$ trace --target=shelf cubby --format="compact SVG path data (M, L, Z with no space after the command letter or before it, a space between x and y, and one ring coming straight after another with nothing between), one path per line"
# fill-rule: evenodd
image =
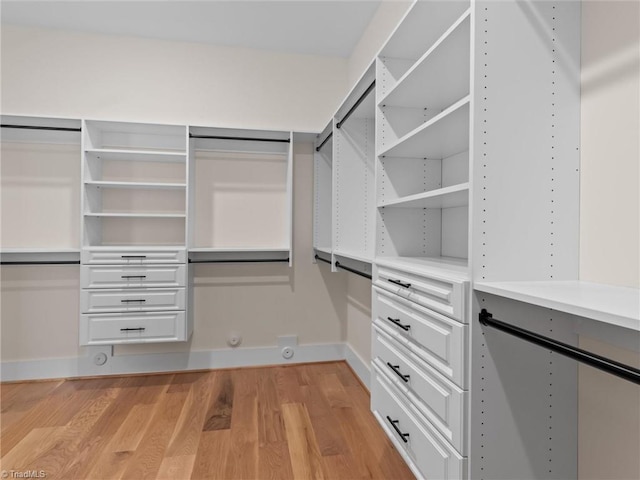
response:
M331 255L332 245L332 195L333 189L332 185L333 179L333 122L330 122L318 136L314 145L314 232L313 245L315 250Z
M2 126L0 149L0 197L2 225L0 242L3 251L22 251L21 260L27 259L29 252L39 252L34 261L47 257L46 253L78 249L80 242L79 216L81 211L80 200L80 167L81 149L80 120L44 118L1 115ZM47 130L40 127L64 130Z
M221 253L227 252L225 258L233 259L234 252L240 255L238 259L251 258L250 252L259 253L257 259L262 261L264 255L280 260L283 252L288 252L285 258L291 258L291 216L292 154L291 133L282 131L242 130L207 127L190 127L190 163L189 178L190 188L189 209L190 222L188 243L190 252L208 252L219 257Z
M84 143L82 208L84 223L83 230L84 246L172 245L184 247L186 238L187 195L187 131L186 126L161 125L100 121L85 121L83 132Z
M381 149L377 155L386 156L420 158L445 158L469 149L470 97L466 96L426 122L418 126L394 141L380 145ZM382 125L382 135L383 141L391 136L385 127L388 125Z
M409 13L401 22L379 53L379 62L378 77L384 86L384 90L389 91L415 64L423 55L431 49L438 40L470 7L469 0L438 1L438 8L433 8L433 2L416 2Z

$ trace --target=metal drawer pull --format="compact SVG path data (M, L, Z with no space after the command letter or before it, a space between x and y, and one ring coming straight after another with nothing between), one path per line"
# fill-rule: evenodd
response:
M399 317L398 319L390 318L392 317L387 317L387 320L394 324L395 325L406 331L409 331L411 327L410 325L404 325L401 323Z
M387 366L395 373L405 382L408 383L410 378L410 375L404 375L400 372L399 367L399 365L393 365L389 362L387 362Z
M399 420L393 420L388 416L386 416L387 420L398 434L403 441L404 443L408 443L408 437L411 435L408 433L403 433L399 428L397 425L399 422Z
M145 331L145 327L137 327L135 328L122 328L119 330L123 332L136 331Z
M126 279L136 278L140 278L141 279L146 278L146 275L122 275L121 278Z
M142 302L146 302L146 299L123 299L122 298L121 303L127 303Z
M121 255L121 258L126 259L132 259L137 258L141 259L146 258L148 257L145 255Z
M411 287L411 284L409 283L404 283L399 280L391 279L386 279L390 282L394 284L398 285L402 287L407 288Z

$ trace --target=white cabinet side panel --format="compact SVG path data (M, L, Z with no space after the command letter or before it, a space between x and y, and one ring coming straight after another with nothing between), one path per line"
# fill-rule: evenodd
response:
M478 1L476 5L475 59L474 178L473 210L474 276L476 280L551 280L576 279L578 271L579 141L580 86L579 80L580 38L580 2L522 2Z

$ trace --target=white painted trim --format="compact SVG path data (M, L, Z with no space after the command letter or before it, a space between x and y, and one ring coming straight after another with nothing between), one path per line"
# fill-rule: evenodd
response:
M344 345L344 358L363 384L370 390L370 380L371 376L370 367L370 363L365 362L355 350L346 342Z
M224 349L203 351L151 354L123 355L110 356L110 346L95 349L89 348L88 356L67 358L4 362L0 364L0 380L5 381L38 380L43 379L139 373L151 373L254 366L279 365L328 361L345 360L345 345L341 343L325 344L299 345L294 347L294 356L288 361L281 356L281 347L276 346L252 348ZM108 352L108 362L102 366L93 365L92 358L99 351ZM356 368L352 366L360 376L361 367Z

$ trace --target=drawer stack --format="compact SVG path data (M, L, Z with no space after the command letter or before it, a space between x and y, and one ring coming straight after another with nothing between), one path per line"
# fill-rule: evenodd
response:
M186 318L187 292L186 248L131 248L127 249L89 248L82 251L81 262L81 301L80 345L92 345L184 341L189 337Z
M372 369L371 402L374 414L397 448L418 477L444 479L466 477L467 459L466 433L468 428L467 413L468 400L466 362L467 341L466 308L465 301L468 282L464 276L439 272L410 272L387 265L378 264L375 269L373 290Z

